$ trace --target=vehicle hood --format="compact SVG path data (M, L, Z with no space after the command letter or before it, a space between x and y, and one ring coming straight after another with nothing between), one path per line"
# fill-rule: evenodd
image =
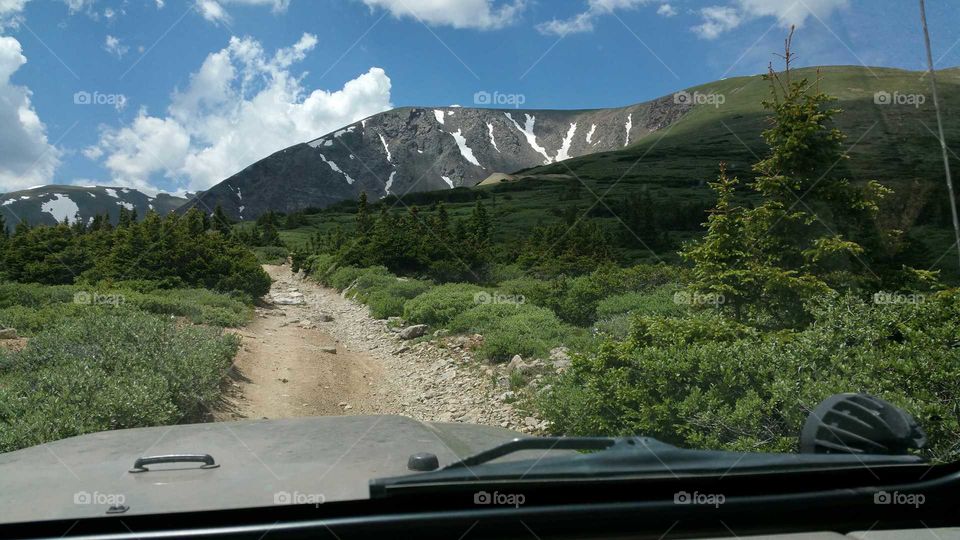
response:
M409 455L420 452L436 453L441 467L477 452L523 435L509 430L486 426L449 423L426 423L399 416L338 416L272 420L257 420L117 430L74 437L0 455L0 523L103 516L113 503L128 506L127 515L254 507L295 502L326 502L368 499L370 478L415 474L406 467ZM189 453L210 454L220 467L205 470L197 463L151 465L148 472L129 473L137 457Z

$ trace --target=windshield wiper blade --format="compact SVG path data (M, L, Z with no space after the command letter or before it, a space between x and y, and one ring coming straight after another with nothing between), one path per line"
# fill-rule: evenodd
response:
M441 470L447 470L461 468L466 468L488 462L515 452L527 450L605 450L615 445L619 439L607 437L530 437L528 438L518 438L483 451L446 466Z

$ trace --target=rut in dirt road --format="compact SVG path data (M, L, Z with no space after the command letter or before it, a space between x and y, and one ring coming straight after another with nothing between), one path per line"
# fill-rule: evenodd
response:
M461 336L442 341L413 343L401 340L396 329L389 328L386 321L371 318L365 305L343 298L338 292L291 273L288 266L263 266L274 280L266 307L257 309L255 319L239 332L244 344L236 359L225 406L215 414L217 420L251 419L350 414L398 414L424 421L480 423L530 432L543 432L547 424L529 414L520 414L509 402L513 398L504 368L476 362L468 352L470 338Z

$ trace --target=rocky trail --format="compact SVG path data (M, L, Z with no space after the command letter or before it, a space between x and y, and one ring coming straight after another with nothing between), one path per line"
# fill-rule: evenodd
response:
M510 372L520 370L536 386L543 374L534 374L535 367L553 369L554 364L524 362L518 357L508 365L494 366L474 359L469 351L483 336L427 337L417 340L424 327L391 328L387 321L370 318L367 307L291 272L288 266L264 266L274 280L266 306L257 308L254 321L236 332L242 337L242 347L236 359L223 405L213 415L219 421L247 418L285 418L303 416L360 414L398 414L424 421L476 423L504 427L533 434L548 431L548 423L514 407L515 394L510 388ZM555 365L567 363L561 350Z

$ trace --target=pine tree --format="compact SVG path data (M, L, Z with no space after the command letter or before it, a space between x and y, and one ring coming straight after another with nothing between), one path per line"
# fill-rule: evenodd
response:
M369 212L366 192L361 192L358 203L358 207L356 217L356 227L357 235L361 237L366 237L370 232L372 228L372 224Z
M230 222L223 210L221 205L217 204L214 210L212 222L213 228L224 236L230 236L232 229Z

